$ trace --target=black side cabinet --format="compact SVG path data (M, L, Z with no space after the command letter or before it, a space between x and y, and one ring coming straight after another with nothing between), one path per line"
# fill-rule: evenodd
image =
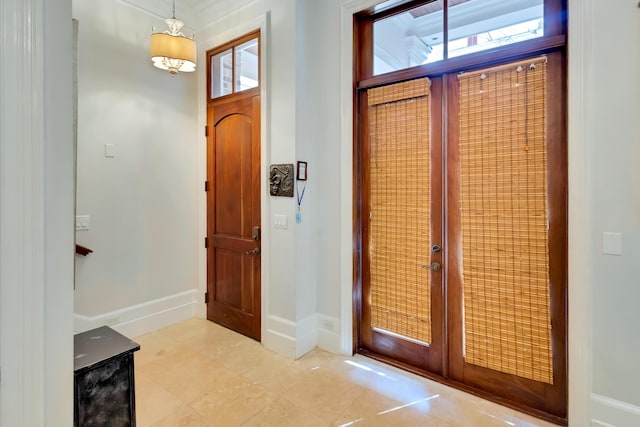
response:
M79 427L99 426L120 427L136 427L135 409L134 352L141 348L138 344L108 327L102 327L74 335L74 426Z

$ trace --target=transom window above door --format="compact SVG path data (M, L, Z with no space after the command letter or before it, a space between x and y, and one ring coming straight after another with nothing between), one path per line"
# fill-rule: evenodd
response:
M259 87L259 60L260 50L258 33L253 33L231 42L209 53L210 68L209 83L209 99L214 99Z
M373 75L377 75L474 53L545 36L545 0L436 0L396 13L384 14L373 22Z

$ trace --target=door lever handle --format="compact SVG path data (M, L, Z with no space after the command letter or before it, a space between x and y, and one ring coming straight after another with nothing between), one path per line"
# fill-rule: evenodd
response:
M435 261L430 264L424 265L423 264L422 268L427 269L434 271L440 271L441 269L441 264Z
M255 248L249 251L245 252L245 254L250 255L256 255L260 254L260 248Z

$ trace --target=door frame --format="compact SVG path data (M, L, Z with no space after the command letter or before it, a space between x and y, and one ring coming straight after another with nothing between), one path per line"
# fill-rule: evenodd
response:
M592 63L591 57L592 41L590 29L595 20L591 14L594 0L568 0L568 69L567 76L568 92L567 97L568 119L567 123L568 175L568 216L569 220L568 241L568 290L569 296L568 321L571 332L568 341L568 353L571 359L568 372L569 418L576 425L587 425L591 419L591 380L592 376L591 329L593 279L586 267L590 262L592 226L589 211L592 196L586 183L590 148L593 144L593 137L587 130L589 122L592 118L591 108L584 100L584 96L596 82L591 73L585 72ZM381 0L345 0L342 4L340 24L341 33L340 56L340 174L344 178L340 193L340 216L343 226L340 237L340 295L341 351L346 354L353 350L356 323L352 320L358 314L355 303L358 267L354 257L358 247L353 238L354 213L358 210L353 198L358 183L348 179L358 172L352 159L357 145L354 139L355 121L353 69L355 64L353 53L355 33L353 24L354 14L379 4Z
M352 353L360 352L385 362L473 393L481 395L485 398L556 423L565 423L569 415L569 399L565 401L567 418L562 418L491 394L449 378L451 359L447 356L443 362L443 377L371 352L362 346L361 340L364 268L363 199L363 148L365 144L362 140L365 108L362 104L360 93L372 88L424 77L448 79L457 72L506 63L543 54L560 56L562 73L561 96L565 109L559 124L564 139L565 192L569 192L568 154L570 150L568 132L569 97L567 91L569 75L566 64L568 59L566 21L556 18L566 5L566 0L548 0L548 7L545 11L545 19L551 31L542 38L508 45L499 49L452 58L431 64L404 69L380 75L373 75L373 44L372 27L375 19L415 7L421 0L399 1L383 11L377 11L373 7L381 1L357 2L361 7L353 11L351 18L351 93L352 191L351 195L352 217L352 277L351 300L353 311L353 332ZM553 353L554 366L563 359L561 371L564 376L561 382L568 397L569 393L568 363L570 347L568 329L569 311L567 307L570 284L568 279L569 269L569 193L565 197L564 250L562 255L564 284L561 289L553 289L552 293L556 298L562 293L564 339L561 354ZM443 286L445 305L447 305L447 272L443 272ZM448 355L448 336L445 332L443 336L443 351ZM449 113L446 95L443 99L444 117ZM557 319L553 306L560 302L551 300L552 318ZM443 194L448 194L446 178L443 182ZM444 325L450 322L449 313L445 313ZM446 138L448 124L443 124L443 131Z
M270 253L271 231L269 227L269 214L271 207L270 199L266 190L268 185L267 174L270 150L269 127L267 107L270 101L270 94L268 86L268 73L267 60L269 53L269 17L266 13L222 33L211 36L198 43L198 60L200 65L198 75L198 120L200 132L198 155L197 188L204 190L204 183L207 179L207 138L204 130L207 125L207 51L255 31L260 31L260 60L259 64L261 80L259 89L261 114L260 123L260 183L261 245L264 249L261 253L261 333L263 345L267 339L266 332L266 321L269 312L270 264ZM204 244L204 239L207 235L207 193L202 191L198 201L198 235L202 238L198 242L200 249L198 253L198 300L195 317L206 319L207 313L207 306L203 297L207 291L207 250ZM201 32L207 32L208 27Z

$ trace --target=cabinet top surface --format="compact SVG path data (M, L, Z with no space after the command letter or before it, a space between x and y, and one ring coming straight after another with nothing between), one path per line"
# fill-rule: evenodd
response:
M89 368L101 362L126 353L132 353L140 349L140 345L112 329L107 326L103 326L95 329L74 335L74 373Z

